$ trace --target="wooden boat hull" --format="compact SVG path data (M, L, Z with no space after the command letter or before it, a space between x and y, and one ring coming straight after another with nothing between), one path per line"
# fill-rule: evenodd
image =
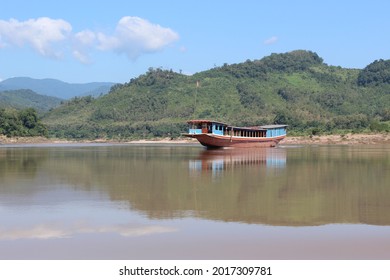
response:
M245 137L229 136L217 135L209 133L203 133L199 134L184 134L188 137L195 138L204 146L209 147L216 147L214 148L223 147L237 147L246 148L267 147L275 147L279 142L285 138L285 135L280 136L276 137Z

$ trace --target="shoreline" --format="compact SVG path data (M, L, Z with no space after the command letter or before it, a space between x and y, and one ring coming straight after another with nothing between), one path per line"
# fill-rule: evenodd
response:
M302 145L367 145L390 144L390 133L355 134L350 133L343 135L332 135L310 136L288 136L279 143L279 145L299 144ZM7 145L46 144L95 144L99 143L104 144L199 144L196 139L179 138L175 139L165 138L146 140L148 139L134 140L118 140L106 139L84 140L75 140L59 139L40 137L15 137L11 138L1 135L0 138L0 145Z

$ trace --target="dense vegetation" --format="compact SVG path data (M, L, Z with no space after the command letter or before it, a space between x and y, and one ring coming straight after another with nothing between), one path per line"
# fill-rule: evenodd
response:
M390 84L390 60L386 60L380 59L382 60L377 60L370 64L364 69L360 72L358 79L358 84L363 86L368 85L373 85Z
M75 98L48 113L42 121L48 126L51 136L74 138L127 138L176 137L186 130L186 120L196 118L214 119L237 125L284 123L289 125L290 133L309 134L354 132L363 131L389 131L390 103L389 61L376 61L361 70L329 66L314 52L300 50L287 53L271 55L262 59L218 67L189 76L184 75L168 70L150 68L148 72L122 85L113 86L108 94L96 99L91 97Z
M61 103L62 99L57 98L55 97L42 95L38 94L31 90L21 89L23 90L11 90L0 92L0 108L12 108L19 109L32 108L36 109L38 113L44 113L57 106Z
M37 112L32 108L22 109L24 110L6 109L0 109L0 135L5 135L9 137L24 136L47 136L47 130L46 126L42 124L38 117Z

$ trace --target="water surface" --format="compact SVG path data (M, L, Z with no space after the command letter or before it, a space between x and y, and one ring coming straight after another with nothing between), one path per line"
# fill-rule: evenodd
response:
M195 145L35 145L30 146L0 146L0 259L390 259L390 146L282 146L272 149L253 149L207 150Z

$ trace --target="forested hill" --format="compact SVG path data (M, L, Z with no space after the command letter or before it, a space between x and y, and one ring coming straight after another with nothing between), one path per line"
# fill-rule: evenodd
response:
M262 59L218 67L189 76L162 69L152 69L126 84L113 86L109 94L96 99L91 97L75 98L48 113L43 120L52 135L59 137L84 138L139 138L177 136L186 130L186 120L196 118L213 119L237 125L254 125L278 123L289 124L290 133L307 133L312 134L345 131L378 130L389 130L390 110L390 70L389 61L377 60L363 69L348 69L327 65L315 52L298 50L287 53L273 54Z
M0 91L0 108L13 108L17 109L34 108L37 112L42 113L46 112L53 108L57 106L61 103L62 99L50 96L41 95L34 92L34 91L22 89L23 90L16 90Z

